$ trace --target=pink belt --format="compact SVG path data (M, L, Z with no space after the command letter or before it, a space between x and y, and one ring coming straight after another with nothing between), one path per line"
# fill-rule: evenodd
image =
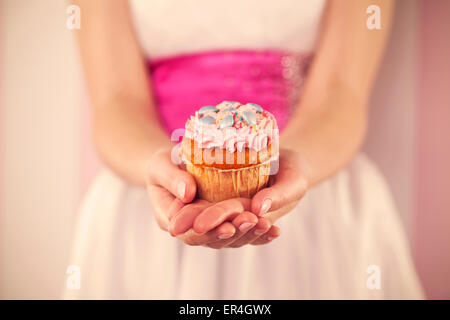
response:
M205 105L215 105L223 101L238 101L242 103L252 102L260 105L275 115L280 131L285 127L292 109L298 101L302 83L307 71L311 55L292 54L276 51L221 51L179 56L150 61L150 69L154 93L162 121L169 133L178 128L184 128L185 122L194 111Z

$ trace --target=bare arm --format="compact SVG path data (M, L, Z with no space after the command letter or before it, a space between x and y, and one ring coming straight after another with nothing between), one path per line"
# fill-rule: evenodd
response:
M393 0L329 0L325 14L314 61L311 67L300 104L284 132L281 138L280 167L278 174L274 178L273 185L258 192L252 199L252 212L263 214L269 212L269 219L273 222L291 210L304 195L308 187L314 186L331 176L348 163L359 149L364 139L367 125L367 105L371 89L382 55L389 30L393 9ZM366 11L368 6L375 4L381 8L381 30L368 30L366 23L367 16Z
M393 8L393 0L330 0L327 6L315 58L306 85L301 103L282 136L281 146L296 150L306 159L310 169L309 184L314 185L327 178L347 164L360 147L364 139L367 125L367 105L371 89L382 55L389 29ZM366 25L366 8L373 3L381 8L381 30L369 30Z
M152 95L144 60L133 29L127 0L79 0L74 3L80 6L82 15L82 27L79 33L78 39L80 51L93 109L93 122L95 143L103 161L128 182L143 186L145 185L147 173L147 162L157 149L170 146L169 138L159 123Z
M278 173L271 178L272 185L261 190L252 198L251 211L273 223L292 209L304 195L308 187L316 185L331 176L348 163L360 147L364 138L367 124L367 103L389 30L394 1L388 0L329 0L314 61L309 75L302 100L281 138L281 146ZM381 30L368 31L366 24L366 8L373 3L381 7ZM216 208L212 207L208 213L208 218L204 213L196 219L194 226L208 220L213 220ZM219 220L211 223L213 227Z

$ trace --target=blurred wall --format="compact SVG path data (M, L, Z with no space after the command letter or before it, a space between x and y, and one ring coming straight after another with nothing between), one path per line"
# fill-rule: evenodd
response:
M80 109L83 101L80 70L76 59L75 48L71 33L66 27L66 1L42 1L9 0L1 2L0 15L1 44L0 115L0 189L1 193L0 214L0 298L57 298L64 279L73 220L79 197L80 156L83 146L80 142Z
M64 281L73 221L79 201L98 164L90 139L89 114L72 32L66 28L66 2L58 0L35 1L19 0L2 0L0 11L0 170L0 298L57 298ZM419 152L416 142L417 122L421 121L416 112L420 100L421 107L427 97L418 98L418 34L418 16L420 12L417 0L400 0L396 11L393 32L372 98L370 131L365 148L387 177L409 235L424 244L417 253L428 288L427 293L442 292L450 286L442 277L444 268L450 269L448 262L439 266L439 276L432 277L433 265L449 258L450 248L441 232L448 233L450 227L440 226L437 242L442 255L426 254L436 240L431 238L437 224L446 220L436 220L426 228L418 229L416 224L427 225L430 212L421 212L417 218L414 214L417 207L415 185L418 177L415 159ZM440 217L449 209L448 202L441 202ZM427 166L423 165L419 176L426 175ZM435 55L427 56L433 59L441 58L435 50ZM427 187L434 188L431 180Z
M421 20L420 38L419 91L419 106L417 116L417 122L418 128L416 136L418 147L416 155L418 160L416 166L417 172L415 205L417 209L415 232L415 252L418 269L428 297L435 298L450 298L450 0L436 0L428 1L422 0L420 4Z
M398 209L409 237L413 238L414 222L414 188L415 170L414 165L416 148L415 137L416 127L415 123L417 104L417 73L418 23L419 12L418 7L418 1L412 0L399 0L396 5L390 39L387 46L383 62L378 73L378 77L373 90L370 104L369 129L364 149L376 163L387 178Z

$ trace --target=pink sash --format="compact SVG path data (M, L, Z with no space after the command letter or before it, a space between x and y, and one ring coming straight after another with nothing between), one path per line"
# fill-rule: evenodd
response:
M150 62L150 70L152 77L152 83L162 123L170 133L179 128L183 128L187 119L199 108L206 105L215 105L223 101L238 101L242 103L252 102L260 105L275 115L281 131L285 126L293 107L297 104L303 81L307 71L311 55L293 54L275 51L221 51L187 55L161 59Z

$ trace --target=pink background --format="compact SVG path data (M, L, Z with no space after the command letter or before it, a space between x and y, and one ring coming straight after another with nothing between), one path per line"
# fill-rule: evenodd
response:
M444 0L422 0L420 4L420 30L419 69L417 122L418 126L417 135L417 159L416 168L417 172L416 189L416 236L414 240L414 251L418 270L428 297L433 298L450 298L450 1Z

